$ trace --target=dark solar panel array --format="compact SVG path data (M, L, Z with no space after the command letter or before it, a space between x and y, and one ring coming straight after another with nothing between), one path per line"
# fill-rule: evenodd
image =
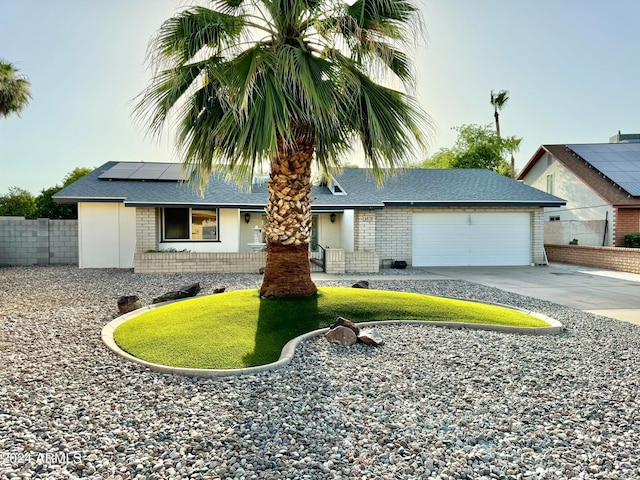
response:
M106 180L136 180L171 181L186 180L187 176L182 174L182 164L153 163L131 162L120 162L101 174L98 178Z
M584 144L566 145L572 150L607 177L616 184L633 196L640 196L640 143L612 143L610 144Z

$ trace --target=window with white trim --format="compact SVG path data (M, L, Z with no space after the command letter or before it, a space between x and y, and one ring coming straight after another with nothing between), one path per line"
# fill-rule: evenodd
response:
M171 208L164 208L162 216L163 222L163 241L218 241L218 209Z
M554 195L554 174L548 174L546 177L547 189L546 187L547 193Z

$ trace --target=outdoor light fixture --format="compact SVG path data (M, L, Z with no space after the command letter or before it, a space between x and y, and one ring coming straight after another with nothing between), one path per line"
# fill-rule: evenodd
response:
M246 212L248 213L245 213L244 217L245 223L249 223L251 219L251 217L250 213Z
M334 223L336 219L336 215L335 213L331 213L330 215L330 219L331 223Z

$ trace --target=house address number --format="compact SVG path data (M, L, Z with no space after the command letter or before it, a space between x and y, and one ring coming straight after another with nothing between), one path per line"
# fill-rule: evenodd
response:
M372 215L365 215L363 216L362 217L362 221L365 222L373 222L375 217Z

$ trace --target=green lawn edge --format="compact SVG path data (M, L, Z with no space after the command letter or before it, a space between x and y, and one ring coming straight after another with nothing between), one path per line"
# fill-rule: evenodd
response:
M340 315L354 322L396 320L474 323L533 328L550 326L547 322L510 308L467 301L412 293L352 288L322 287L317 296L275 299L261 299L257 290L238 290L215 295L199 297L151 309L121 324L114 330L114 340L120 349L142 360L162 365L184 368L235 369L267 364L278 360L283 347L291 339L308 332L329 326Z

